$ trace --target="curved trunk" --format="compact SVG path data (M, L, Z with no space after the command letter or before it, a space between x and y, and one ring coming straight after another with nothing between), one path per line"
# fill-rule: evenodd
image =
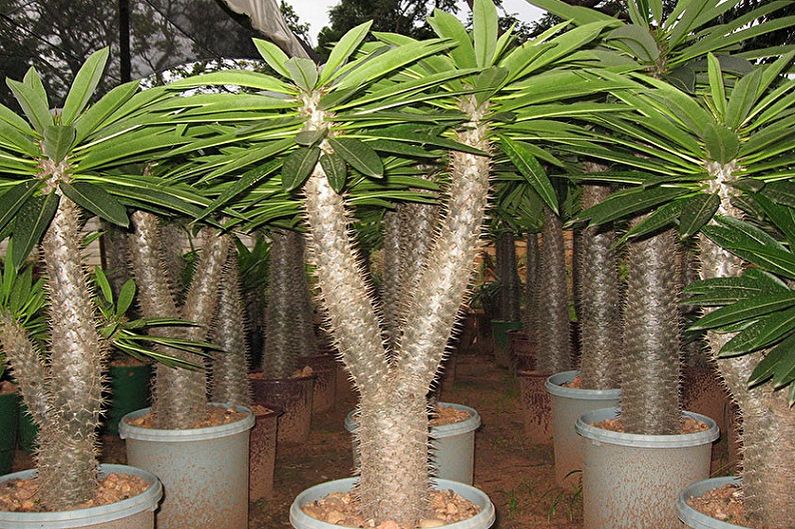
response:
M498 278L500 282L499 301L499 318L506 321L520 321L520 287L517 273L515 244L513 236L510 232L500 232L496 239L496 261Z
M553 212L545 207L544 212L543 240L540 252L540 266L539 277L544 279L539 282L538 295L538 324L536 333L537 341L537 370L552 374L571 369L572 365L568 305L568 292L566 278L566 270L562 224L561 219Z
M228 403L247 407L251 405L251 394L247 372L249 350L246 341L246 312L241 291L237 255L231 251L228 256L220 293L218 310L213 328L212 341L223 350L213 352L211 397L214 402Z
M784 392L773 392L768 383L748 390L747 381L763 353L757 353L733 358L717 359L720 349L732 338L734 334L709 332L707 337L713 357L724 380L740 409L742 416L743 461L742 468L744 502L749 519L760 526L795 528L795 503L792 498L792 477L795 473L795 460L791 457L795 450L795 414L787 404ZM699 239L702 279L740 275L742 271L742 261L702 236ZM721 203L718 214L742 219L742 212L731 203L732 189L729 184L738 168L734 163L723 165L708 162L707 169L714 179L710 183L711 191L720 195Z
M650 435L665 435L681 433L681 413L679 399L680 366L678 302L676 283L675 250L676 239L673 230L668 230L629 244L628 254L629 274L625 312L624 345L625 353L621 368L621 416L626 432Z
M61 197L57 212L42 241L42 251L47 271L50 337L50 365L58 367L49 370L49 376L45 380L50 388L50 407L47 419L41 426L37 464L39 472L41 501L50 509L62 510L92 498L96 489L98 476L97 429L103 402L102 393L102 376L106 355L105 346L97 330L96 316L88 280L82 263L79 207L66 197Z
M578 263L580 286L579 320L581 328L581 362L580 369L582 380L582 387L588 389L609 389L619 387L618 364L622 354L621 318L619 313L620 299L618 264L615 253L612 247L616 236L611 224L606 226L585 228L581 233L579 259ZM596 205L608 197L610 192L607 186L584 186L583 191L583 209Z

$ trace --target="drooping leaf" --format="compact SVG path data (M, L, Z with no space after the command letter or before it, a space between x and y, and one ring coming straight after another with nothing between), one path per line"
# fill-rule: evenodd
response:
M72 183L61 182L60 187L64 194L77 204L102 219L123 227L129 227L129 219L127 213L126 208L111 195L99 186L86 182L77 181Z
M780 293L756 296L749 299L744 299L730 305L717 309L697 320L694 324L690 326L690 330L703 330L722 327L742 321L748 321L764 315L783 310L795 305L795 292L788 291Z
M716 194L698 194L684 202L682 209L678 230L681 238L685 239L694 235L711 219L720 206L720 197Z
M335 153L341 157L356 170L367 176L374 178L381 178L384 174L384 168L383 163L377 153L365 143L355 139L349 138L333 138L328 140Z
M770 317L764 318L748 327L726 343L719 354L720 357L734 356L754 351L766 346L795 331L795 307L774 314Z
M35 192L38 186L39 181L30 180L19 183L12 187L2 195L0 195L0 233L7 226L21 208Z
M81 67L76 76L65 100L61 116L61 124L70 126L77 116L84 110L101 79L109 54L109 49L106 47L91 54Z
M551 209L557 214L558 208L557 200L554 189L542 166L537 159L524 143L513 140L507 136L501 135L500 142L502 149L514 165L525 178L534 190Z
M300 187L313 171L318 161L321 151L318 147L301 147L289 154L284 160L282 167L282 187L285 192L290 192Z
M15 223L13 231L14 249L13 264L18 268L22 265L33 248L40 240L53 218L57 210L59 202L59 195L53 192L44 197L30 196L15 216Z
M335 192L341 193L345 186L347 175L347 167L345 162L341 157L334 154L323 154L320 158L320 163L328 179L330 185Z

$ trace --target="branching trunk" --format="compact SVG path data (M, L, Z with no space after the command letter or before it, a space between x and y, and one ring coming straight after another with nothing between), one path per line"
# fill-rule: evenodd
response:
M213 342L223 350L213 352L211 396L213 401L249 407L251 403L251 393L247 376L249 351L246 341L246 313L241 290L237 255L230 251L227 261L222 283L218 309L212 332Z
M733 334L709 332L707 337L713 357L723 378L740 409L743 420L743 460L742 471L745 506L749 519L760 526L795 528L795 504L792 497L792 477L795 473L795 460L791 457L795 450L795 412L788 406L783 392L774 393L767 384L748 390L747 381L763 353L756 353L734 358L716 359L720 349L732 338ZM702 279L740 275L742 271L742 261L702 236L699 241ZM707 168L714 180L710 181L711 192L718 193L722 201L718 214L742 219L742 212L731 203L732 190L730 184L739 168L733 163L723 165L708 163Z
M542 246L540 252L539 290L538 295L537 364L539 370L552 374L571 369L572 365L568 305L568 295L562 223L560 218L549 209L545 208Z
M616 236L611 224L605 226L584 228L581 235L579 261L576 265L580 272L580 300L578 317L581 327L581 364L580 369L583 387L587 389L608 389L619 387L618 366L622 353L622 331L619 311L620 301L618 262L612 246ZM583 190L583 210L601 202L609 196L609 188L605 186L585 186Z
M650 435L665 435L681 433L681 412L679 398L680 363L678 307L675 259L675 235L671 229L629 244L628 254L629 274L625 315L624 341L625 353L621 366L622 392L621 403L623 424L627 432Z
M505 321L520 321L520 287L517 273L515 244L513 234L509 232L500 232L496 238L496 253L497 275L500 283L499 298L499 318Z

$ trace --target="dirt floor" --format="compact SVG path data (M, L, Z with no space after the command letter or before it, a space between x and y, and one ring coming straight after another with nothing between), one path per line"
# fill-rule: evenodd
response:
M462 355L458 357L455 381L450 390L442 393L440 400L467 405L478 410L483 423L476 436L475 479L474 485L487 493L496 506L497 519L494 529L574 529L582 526L582 503L580 492L566 492L554 486L552 446L529 445L523 438L517 381L509 371L495 367L492 356ZM326 481L350 476L352 471L351 439L343 426L344 416L355 406L353 392L338 395L335 411L313 418L311 437L305 445L279 448L276 461L274 496L251 505L249 529L289 529L288 512L294 497L307 487ZM124 443L116 437L105 437L103 461L124 463ZM725 458L716 457L725 452L725 446L719 444L715 446L714 474L726 474ZM18 451L15 468L28 468L31 463L28 455Z

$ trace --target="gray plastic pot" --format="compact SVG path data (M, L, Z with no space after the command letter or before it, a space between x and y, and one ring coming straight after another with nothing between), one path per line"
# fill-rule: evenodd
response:
M429 433L431 440L431 457L436 469L435 477L445 480L449 480L471 485L473 481L474 465L474 450L475 432L482 422L478 412L472 408L462 405L453 403L439 402L438 405L465 411L470 415L469 419L458 423L431 427ZM345 429L352 434L357 427L353 411L346 416L345 423ZM358 468L358 449L354 443L353 454L355 468Z
M596 390L565 387L564 384L571 382L578 375L580 371L566 371L550 376L545 383L545 388L550 395L551 414L555 468L555 478L558 486L571 489L577 487L579 483L577 472L583 469L583 439L575 432L575 425L580 416L594 410L619 406L621 389Z
M616 418L619 414L618 408L606 408L587 413L576 421L576 432L586 439L584 454L583 489L584 529L681 529L676 510L676 501L681 490L691 483L709 477L711 445L719 436L718 427L711 418L684 411L686 416L708 424L708 430L688 434L670 435L643 435L610 431L592 425L601 421Z
M126 440L127 461L132 465L148 470L159 477L164 486L165 498L157 515L157 529L247 529L248 517L249 432L255 421L254 415L247 408L237 407L238 411L246 414L245 418L236 422L213 427L179 430L164 430L132 426L128 421L149 414L149 408L127 414L119 424L120 436Z
M102 529L154 529L154 512L163 496L163 489L157 477L151 473L141 469L123 465L104 464L99 467L102 474L112 473L139 476L151 485L141 494L112 504L87 508L56 512L0 512L0 529L75 529L79 528ZM36 470L27 470L0 477L0 484L17 479L33 479L36 474Z
M688 505L687 501L692 498L702 496L710 491L729 484L741 485L742 481L740 477L727 476L703 480L692 484L685 488L679 495L677 506L679 518L687 527L694 529L750 529L744 526L741 526L718 520L700 512Z
M333 493L350 491L356 482L356 478L347 478L323 483L312 487L304 491L296 497L290 508L290 521L294 529L340 529L339 525L331 524L308 516L301 510L302 506ZM434 479L435 488L443 490L451 490L479 506L480 510L477 515L469 519L454 523L440 526L441 529L488 529L494 524L496 515L494 505L486 494L478 489L462 483L441 479Z

